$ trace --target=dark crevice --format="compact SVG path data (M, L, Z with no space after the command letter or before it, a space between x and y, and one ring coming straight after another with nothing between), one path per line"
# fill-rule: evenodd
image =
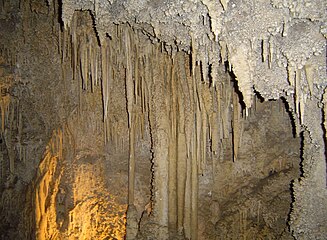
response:
M285 106L285 109L287 113L289 116L291 122L292 130L292 134L294 138L297 137L296 122L295 117L294 119L294 115L290 108L289 104L286 99L287 98L281 97L281 99Z
M326 168L325 166L326 173L325 176L326 188L327 186L327 140L325 136L327 136L326 123L325 118L326 120L326 114L327 114L324 110L326 109L324 108L322 108L322 112L321 127L322 128L324 137L323 138L324 144L324 148L325 164ZM322 102L324 101L322 100L321 100ZM326 60L327 62L327 57ZM325 102L324 104L326 104Z

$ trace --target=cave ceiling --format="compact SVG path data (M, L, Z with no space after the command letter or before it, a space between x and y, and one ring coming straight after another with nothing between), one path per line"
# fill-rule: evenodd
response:
M192 54L195 59L203 64L203 71L208 73L214 81L217 77L216 66L227 61L235 74L247 107L251 107L251 98L256 90L265 99L291 98L290 95L296 96L299 106L309 96L315 95L319 99L324 90L325 70L325 49L327 29L326 24L326 1L284 1L280 0L262 1L223 0L219 1L208 0L194 1L149 1L81 0L64 0L62 8L62 20L67 28L71 25L73 14L75 10L89 10L92 14L96 31L101 42L114 31L114 24L129 23L134 29L141 29L153 42L160 41L173 56L177 50L182 50ZM297 78L303 78L303 82L300 87L295 87Z

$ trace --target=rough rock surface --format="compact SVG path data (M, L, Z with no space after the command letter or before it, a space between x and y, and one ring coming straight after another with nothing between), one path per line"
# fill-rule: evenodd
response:
M1 239L122 239L127 232L127 239L321 239L327 237L326 142L326 41L327 31L326 0L261 0L257 1L229 0L160 0L156 1L142 0L43 0L13 1L0 0L0 102L1 112L0 193Z

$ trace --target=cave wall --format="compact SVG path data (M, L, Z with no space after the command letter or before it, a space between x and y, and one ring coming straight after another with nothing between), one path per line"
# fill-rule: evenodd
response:
M1 215L4 220L1 225L1 238L8 239L89 239L102 237L122 239L127 230L127 239L250 239L256 238L299 239L324 239L327 230L326 209L325 111L326 49L326 17L323 1L259 1L255 2L231 1L154 1L0 1L1 22L0 37L1 112L2 116L1 147Z
M49 12L46 4L35 1L26 2L20 1L0 1L1 23L0 33L1 37L1 104L3 125L1 133L2 150L1 169L2 173L1 184L1 220L1 239L34 239L35 227L35 190L33 183L41 160L46 151L46 146L50 139L53 130L61 124L62 119L66 117L68 112L72 110L69 93L61 76L59 55L57 53L57 39L53 32L57 24L54 12Z

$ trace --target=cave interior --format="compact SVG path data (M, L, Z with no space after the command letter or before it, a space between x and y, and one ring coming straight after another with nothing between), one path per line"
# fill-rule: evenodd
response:
M127 239L153 240L176 239L202 240L249 239L327 239L326 136L327 103L326 48L327 26L326 0L273 0L269 1L217 0L123 0L0 0L0 98L1 120L0 149L0 240L19 239Z

